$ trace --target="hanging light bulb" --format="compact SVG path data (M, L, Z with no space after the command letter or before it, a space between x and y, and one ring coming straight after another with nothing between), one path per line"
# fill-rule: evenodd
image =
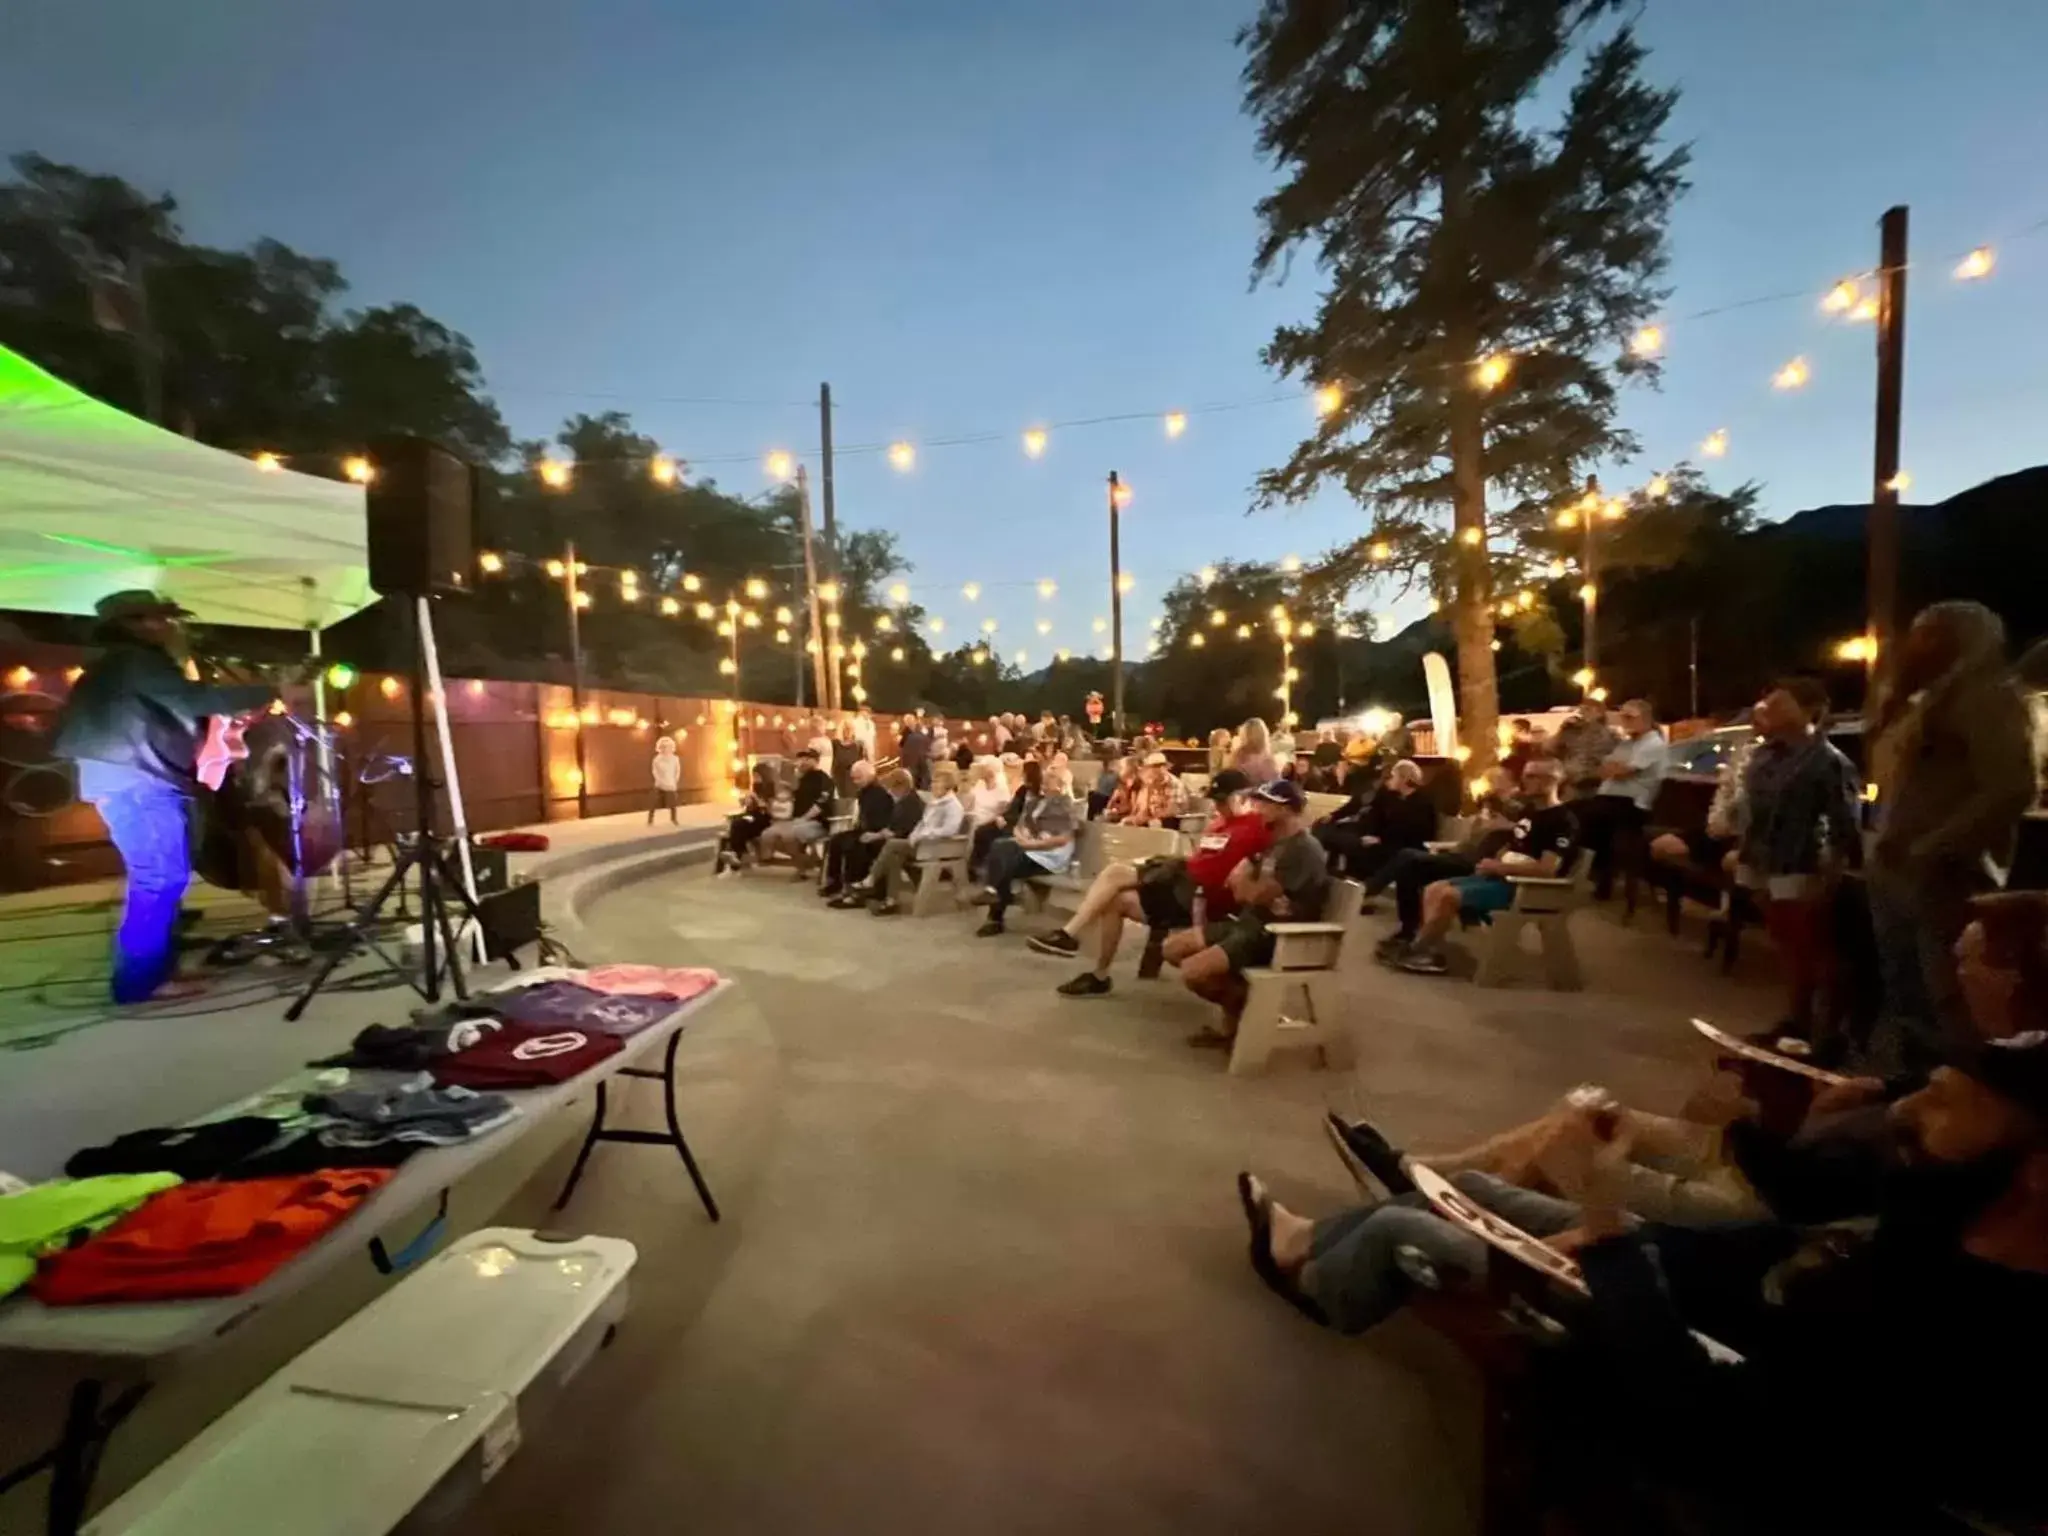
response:
M1713 458L1723 457L1727 454L1729 443L1727 429L1715 429L1701 444L1702 456Z
M590 609L592 602L591 594L586 590L578 590L575 595L574 603L576 608L580 610Z
M1877 321L1880 313L1879 299L1874 295L1867 295L1860 298L1847 313L1846 317L1849 321L1857 323L1868 323Z
M253 456L253 461L258 469L265 472L280 472L283 468L283 461L277 453L268 451L260 451Z
M992 617L983 621L980 627L983 633L987 634L991 634L995 633L998 627L997 621Z
M1790 360L1773 375L1773 386L1781 391L1798 389L1809 381L1810 369L1805 357L1801 356Z
M1037 584L1037 593L1040 599L1049 600L1057 594L1057 584L1052 579L1040 579Z
M1968 253L1955 269L1954 276L1965 281L1985 277L1993 270L1995 263L1995 254L1989 246L1979 246Z
M978 582L970 581L962 585L962 595L969 602L978 601L982 588Z
M764 463L765 472L768 478L779 483L788 482L796 476L796 462L793 455L784 450L775 450L768 454Z
M768 588L766 581L760 578L754 577L746 579L743 589L746 597L757 601L767 596Z
M1198 574L1198 579L1201 585L1206 588L1214 583L1218 574L1216 567L1212 565L1205 565Z
M1064 664L1071 660L1072 654L1070 650L1065 648L1061 648L1056 653L1056 657L1057 661Z
M1831 287L1823 298L1821 306L1825 312L1840 314L1849 312L1856 304L1860 296L1860 285L1855 279L1842 279Z
M1561 578L1567 574L1567 563L1561 559L1555 559L1548 565L1548 573L1553 578Z
M1290 553L1283 558L1280 567L1283 573L1290 574L1298 573L1302 567L1302 560L1298 555Z
M1480 360L1475 366L1473 375L1475 383L1483 390L1493 390L1505 382L1511 370L1511 361L1505 353L1494 353Z
M1239 639L1249 639L1252 633L1250 624L1241 624L1237 627L1236 634Z
M1121 594L1128 594L1135 588L1135 578L1129 571L1120 574L1117 580L1117 591Z
M487 574L496 574L502 572L505 564L502 556L495 552L489 550L480 552L478 559L480 569Z
M1027 664L1027 652L1020 648L1013 653L1013 660L1016 665L1021 666Z
M1042 635L1049 635L1052 628L1052 624L1050 620L1041 619L1037 621L1036 628L1037 632Z
M1902 494L1911 488L1913 482L1912 477L1907 471L1901 470L1886 482L1887 488L1896 493Z
M1326 418L1336 413L1344 404L1344 392L1341 386L1334 384L1325 384L1316 389L1313 396L1315 411L1318 417Z
M891 585L888 590L888 597L891 602L900 605L907 603L910 595L910 590L907 584L899 581Z
M349 480L358 484L367 485L375 478L376 472L375 467L366 456L354 455L345 459L343 465L344 473Z
M1391 558L1393 553L1391 544L1384 540L1376 540L1368 548L1368 558L1375 562L1384 562Z
M781 625L787 625L793 622L793 612L788 606L780 606L776 609L774 617L777 623Z
M944 633L945 623L943 619L935 616L929 619L927 625L929 632L935 635Z
M1172 411L1165 415L1163 424L1166 436L1170 439L1176 439L1184 434L1189 420L1184 412Z
M777 644L789 644L791 639L790 631L785 628L778 628L775 634L775 640Z
M1597 598L1597 586L1593 583L1589 582L1581 585L1578 595L1583 604L1589 607L1594 606Z
M649 468L650 476L657 485L666 486L673 486L678 478L678 469L675 460L665 455L657 455L650 461Z
M1128 507L1132 498L1132 490L1127 482L1119 481L1112 491L1111 499L1116 509L1120 511Z
M1669 495L1670 483L1668 477L1660 473L1652 477L1646 487L1646 494L1653 499L1662 499Z
M701 589L701 578L693 573L683 575L682 584L684 592L695 593Z
M538 463L537 472L542 484L551 489L560 490L568 488L572 478L572 467L567 461L551 458L543 458Z
M1219 608L1210 610L1209 623L1214 627L1220 627L1228 622L1228 613L1224 610Z
M1205 637L1199 630L1189 636L1189 644L1191 648L1203 648L1206 644Z
M889 614L884 613L876 615L875 628L878 633L884 633L892 631L895 626L892 618Z
M1651 324L1639 328L1630 340L1630 351L1636 356L1646 358L1659 355L1663 349L1665 337L1663 329L1659 325Z
M891 648L890 657L893 662L902 662L905 658L905 649L899 645Z
M1042 457L1047 446L1048 434L1043 428L1034 427L1025 431L1023 435L1023 447L1027 456L1034 458Z
M1462 530L1460 536L1461 542L1468 546L1478 546L1484 542L1484 531L1475 525Z
M826 604L835 604L840 598L840 588L836 583L829 582L818 585L817 594L820 601Z
M1106 633L1108 626L1107 621L1099 616L1092 620L1091 630L1097 634Z
M913 445L906 441L899 440L890 444L887 452L888 460L892 468L900 472L908 472L916 466L916 451Z

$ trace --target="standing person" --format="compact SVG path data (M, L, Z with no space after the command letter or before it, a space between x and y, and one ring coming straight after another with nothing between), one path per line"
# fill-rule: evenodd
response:
M1870 754L1879 788L1880 825L1871 850L1868 886L1884 992L1885 1047L1907 1068L1925 1068L1967 1032L1956 984L1953 948L1967 920L1969 898L1994 884L1986 862L2009 867L2020 815L2035 798L2036 780L2028 705L2006 668L2004 626L1996 614L1974 602L1943 602L1920 611L1901 643L1894 688L1878 707Z
M1320 921L1331 889L1326 856L1305 825L1306 795L1293 781L1277 777L1251 792L1252 805L1267 823L1271 839L1268 849L1239 865L1230 884L1240 908L1228 918L1172 935L1164 944L1164 959L1177 965L1188 990L1223 1009L1223 1028L1199 1031L1189 1042L1200 1045L1229 1045L1250 993L1242 972L1270 961L1276 942L1268 927L1278 921Z
M976 896L977 903L990 907L988 919L975 931L978 937L993 937L1005 932L1004 914L1014 898L1013 883L1043 873L1062 873L1072 864L1077 830L1077 804L1070 798L1071 778L1067 768L1048 767L1042 769L1043 792L1027 804L1008 835L997 839L990 848L984 868L984 888Z
M681 763L673 737L665 734L657 738L651 769L653 790L647 816L647 825L653 825L656 809L666 806L672 825L678 824L678 811L681 774Z
M853 774L855 767L864 762L872 766L873 760L859 739L855 721L849 718L841 721L827 761L823 766L828 766L836 793L841 796L853 795L857 789Z
M876 725L871 706L861 703L853 719L855 737L860 744L863 756L873 763L876 759Z
M1745 827L1737 849L1737 881L1759 897L1773 942L1785 960L1790 984L1788 1015L1772 1033L1817 1041L1815 1006L1829 977L1832 947L1829 941L1830 892L1842 853L1859 842L1856 827L1861 784L1853 764L1828 742L1825 732L1827 697L1815 681L1801 678L1778 683L1759 701L1754 718L1763 741L1750 753L1742 781Z
M943 763L950 758L952 750L947 724L943 715L934 715L931 719L930 728L931 737L929 759L932 763Z
M1563 766L1564 776L1563 792L1566 799L1588 798L1601 788L1600 766L1614 750L1619 740L1607 720L1606 706L1602 700L1588 696L1581 701L1573 715L1563 722L1556 734L1556 755Z
M810 734L803 746L816 756L820 765L829 772L834 756L834 739L830 724L824 716L818 714L810 721Z
M1234 747L1232 733L1226 727L1218 727L1210 733L1208 748L1208 771L1212 777L1230 767Z
M261 709L277 695L268 685L203 685L187 678L173 652L182 652L184 608L148 590L125 590L97 602L94 641L101 647L72 688L53 745L54 754L77 763L80 797L94 803L126 870L123 911L115 933L111 990L116 1004L189 994L197 984L172 981L176 960L175 932L180 902L191 876L198 755L207 738L209 717L242 715Z
M1279 729L1272 733L1270 740L1270 749L1282 776L1294 776L1292 772L1296 765L1297 745L1291 722L1291 717L1282 720Z
M1009 748L1011 737L1006 715L989 716L988 725L989 747L992 754L999 758Z
M737 871L753 843L773 822L778 789L772 770L764 763L757 763L753 770L749 791L738 813L727 818L727 829L720 842L715 861L715 873L722 876Z
M1647 700L1631 698L1618 712L1620 739L1596 769L1600 787L1580 808L1580 839L1593 856L1594 897L1604 901L1610 896L1617 856L1638 857L1637 848L1663 776L1667 745Z
M914 786L922 791L930 786L930 761L932 753L932 736L915 717L905 717L898 744L899 765L912 776Z
M1230 765L1242 772L1255 784L1264 785L1281 777L1279 766L1272 752L1269 731L1263 719L1253 717L1242 723L1234 742Z

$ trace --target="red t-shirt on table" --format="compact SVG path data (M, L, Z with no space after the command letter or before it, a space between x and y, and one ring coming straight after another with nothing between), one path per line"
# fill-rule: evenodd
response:
M1270 829L1263 817L1254 810L1238 816L1214 818L1204 829L1187 861L1188 873L1206 897L1207 916L1212 919L1234 912L1237 900L1227 887L1228 877L1239 863L1266 850L1271 841Z

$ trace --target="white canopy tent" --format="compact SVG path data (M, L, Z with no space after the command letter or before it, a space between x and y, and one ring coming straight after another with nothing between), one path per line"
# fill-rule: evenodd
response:
M201 622L297 630L326 627L376 600L367 579L364 499L361 487L260 466L251 460L203 445L135 418L68 385L0 346L0 608L89 615L98 597L123 588L152 588L185 605Z

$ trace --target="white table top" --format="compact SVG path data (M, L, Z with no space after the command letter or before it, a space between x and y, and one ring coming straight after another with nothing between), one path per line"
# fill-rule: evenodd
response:
M661 1050L701 1010L733 985L723 978L714 987L680 1005L672 1015L628 1038L623 1048L581 1075L543 1088L507 1092L520 1112L509 1123L462 1145L420 1151L396 1169L393 1177L354 1213L259 1284L237 1295L188 1301L47 1307L25 1294L0 1303L0 1350L145 1362L209 1344L254 1313L287 1300L419 1210L605 1080Z

